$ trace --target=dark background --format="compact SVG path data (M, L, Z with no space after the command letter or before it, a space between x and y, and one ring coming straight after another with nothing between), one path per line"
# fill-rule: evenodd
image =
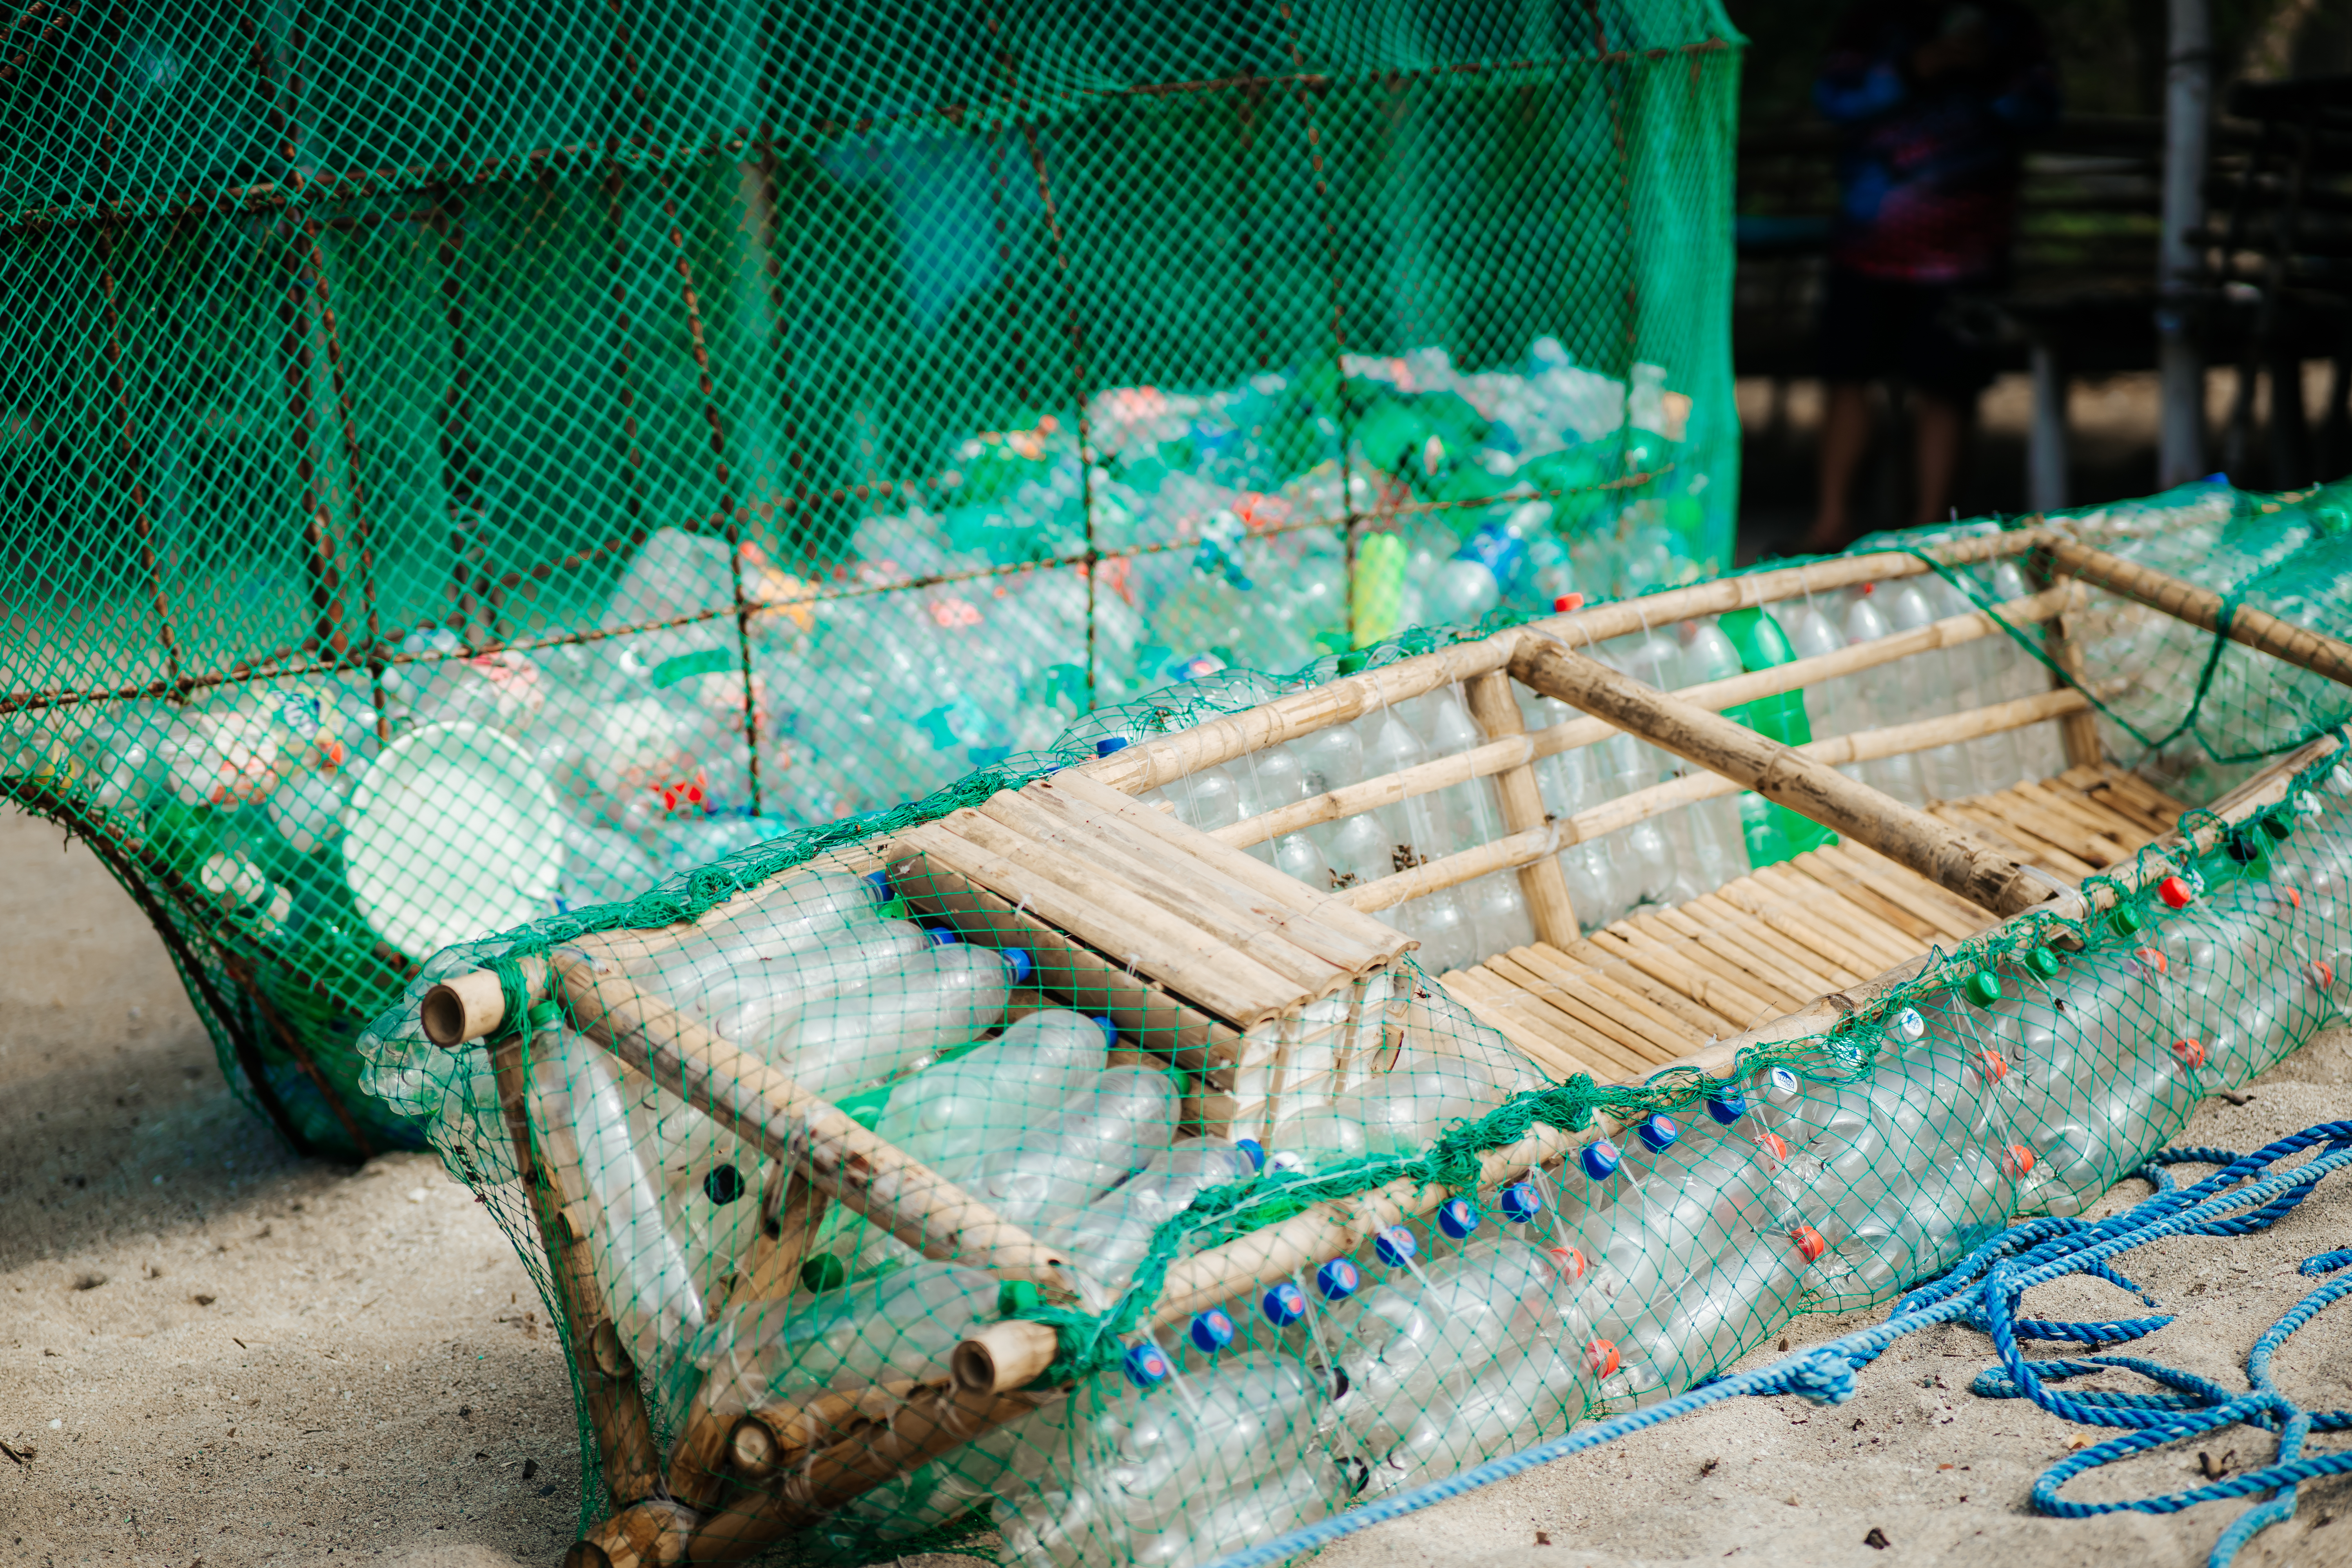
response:
M1745 430L1740 555L1743 562L1791 548L1811 516L1819 384L1809 377L1819 259L1806 226L1823 222L1834 201L1826 129L1811 110L1810 90L1822 50L1845 7L1836 0L1726 0L1726 11L1748 39L1742 86L1739 198L1743 241L1733 330ZM2028 154L2015 291L2027 301L2147 289L2154 281L2167 28L2166 0L2044 0L2034 7L2049 32L2064 94L2065 121ZM2220 109L2231 81L2352 73L2352 0L2212 0L2214 104ZM2077 505L2149 492L2155 488L2156 401L2152 371L2077 376L2067 500ZM1989 393L1964 453L1956 502L1962 516L2025 509L2024 343L2021 339L2006 346L2011 373ZM1855 497L1864 529L1909 521L1908 438L1899 398L1881 400L1878 434ZM2233 372L2211 371L2208 406L2229 397ZM2233 127L2222 114L2213 134L2217 155L2227 156ZM2152 353L2152 328L2145 344L2117 343L2118 359Z

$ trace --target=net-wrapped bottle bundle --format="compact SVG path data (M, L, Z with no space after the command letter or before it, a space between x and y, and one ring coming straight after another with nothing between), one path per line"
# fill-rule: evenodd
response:
M364 1039L372 1088L416 1115L548 1271L613 1510L581 1546L617 1563L742 1561L773 1548L873 1560L993 1530L1012 1562L1196 1564L1695 1387L1808 1313L1885 1301L2027 1215L2078 1215L2181 1129L2202 1097L2245 1083L2341 1016L2352 949L2352 771L2339 737L2352 646L2140 563L2135 539L2072 527L1951 530L1905 546L1675 589L1424 649L1386 648L1292 684L1202 681L1189 705L1097 716L1029 773L988 773L932 812L729 863L691 896L449 950ZM2273 714L2267 756L2151 743L2144 772L2100 755L2129 722L2098 705L2122 674L2084 665L2122 602L2147 606L2204 637L2321 680L2298 731Z

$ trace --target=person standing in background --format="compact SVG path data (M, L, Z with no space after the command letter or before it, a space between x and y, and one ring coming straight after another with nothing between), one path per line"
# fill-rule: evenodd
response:
M1830 249L1820 341L1821 372L1828 392L1820 457L1818 510L1805 549L1835 550L1850 534L1850 493L1869 438L1868 383L1899 381L1907 391L1916 432L1916 524L1942 518L1949 502L1964 428L1994 369L1988 349L1955 323L1957 303L2005 283L2015 219L2022 135L2055 121L2060 101L2045 37L2033 14L2014 0L1863 0L1842 20L1814 88L1815 107L1842 131L1837 172L1842 202Z

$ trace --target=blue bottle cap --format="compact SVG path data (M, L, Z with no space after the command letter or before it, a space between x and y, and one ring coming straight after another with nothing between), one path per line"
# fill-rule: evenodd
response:
M1148 1389L1166 1381L1173 1370L1166 1357L1156 1345L1147 1343L1129 1348L1124 1358L1124 1370L1129 1380L1138 1387Z
M1417 1255L1417 1244L1411 1231L1402 1226L1391 1226L1378 1232L1374 1238L1376 1255L1382 1263L1391 1267L1401 1267Z
M999 951L1011 972L1011 983L1017 985L1026 982L1034 972L1034 963L1029 951L1020 948L1007 948Z
M1129 738L1116 735L1097 739L1095 747L1097 757L1107 756L1126 748L1131 743Z
M1360 1271L1353 1263L1344 1258L1328 1260L1318 1268L1316 1277L1317 1289L1328 1300L1343 1300L1360 1289L1361 1280Z
M1719 1125L1729 1127L1738 1121L1748 1112L1748 1105L1744 1094L1734 1091L1724 1093L1709 1099L1706 1102L1707 1114Z
M878 869L866 875L862 880L871 889L876 903L887 902L895 896L887 872Z
M928 930L926 934L934 945L944 946L958 944L961 940L959 934L952 931L933 928Z
M1262 1309L1268 1321L1278 1327L1286 1326L1300 1320L1307 1311L1307 1303L1304 1293L1294 1283L1285 1282L1276 1285L1267 1291L1263 1299Z
M1264 1146L1255 1140L1242 1139L1235 1142L1235 1146L1250 1158L1255 1170L1261 1173L1265 1169L1267 1157Z
M1653 1152L1662 1152L1675 1144L1679 1139L1679 1127L1672 1119L1662 1113L1651 1113L1637 1125L1637 1135L1643 1145Z
M1118 1034L1116 1026L1110 1018L1105 1016L1092 1016L1091 1019L1104 1034L1107 1049L1116 1049L1118 1044Z
M1480 1221L1477 1212L1466 1199L1457 1196L1442 1203L1437 1212L1438 1224L1443 1233L1450 1238L1457 1240L1465 1238L1475 1230Z
M1513 1223L1526 1223L1542 1212L1544 1205L1539 1191L1530 1183L1522 1182L1504 1188L1499 1194L1498 1205L1505 1218Z
M1232 1344L1235 1337L1235 1326L1228 1315L1220 1309L1212 1309L1195 1316L1192 1321L1189 1335L1192 1343L1205 1352L1213 1353Z
M1585 1145L1580 1152L1580 1163L1588 1178L1596 1182L1606 1179L1616 1172L1622 1161L1622 1153L1618 1147L1607 1139L1600 1139Z

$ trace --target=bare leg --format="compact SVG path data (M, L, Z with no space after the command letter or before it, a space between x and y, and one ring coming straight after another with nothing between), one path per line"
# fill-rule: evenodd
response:
M1913 521L1916 526L1944 521L1950 507L1962 437L1963 411L1960 405L1942 397L1914 392L1911 400L1916 443L1915 464L1918 486L1917 510Z
M1801 548L1811 552L1827 552L1842 546L1850 530L1849 506L1853 479L1868 444L1870 420L1864 385L1857 381L1829 384L1820 441L1816 520Z

